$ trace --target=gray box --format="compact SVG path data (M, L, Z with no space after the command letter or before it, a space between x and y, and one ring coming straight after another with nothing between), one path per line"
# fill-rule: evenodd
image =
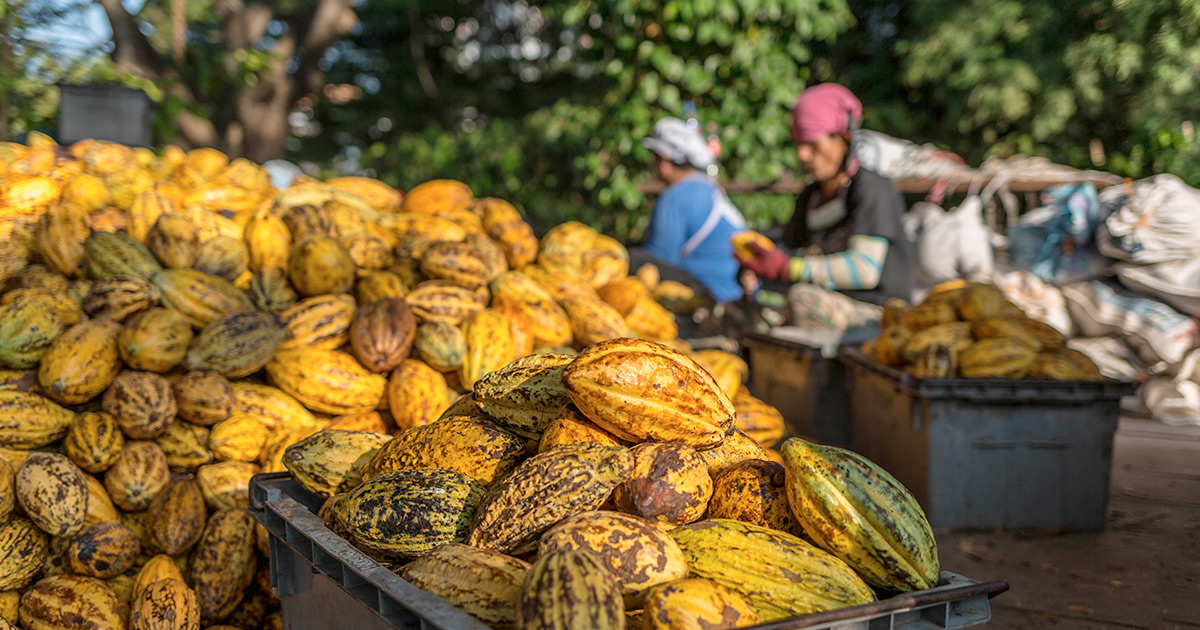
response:
M323 500L302 489L287 472L255 475L250 484L251 513L268 530L272 586L278 590L282 602L284 630L325 630L331 628L353 628L357 630L489 630L487 626L441 598L413 586L330 531L315 515ZM936 588L896 595L864 605L794 617L752 627L745 630L948 630L984 624L990 620L990 599L1010 588L1005 581L981 583L951 572L942 572Z
M785 419L788 435L802 437L825 444L849 447L852 443L844 368L839 360L823 356L819 349L760 333L749 333L743 337L743 346L747 349L752 394L778 409Z
M69 144L85 139L109 140L131 146L150 146L153 142L152 128L154 115L154 104L145 93L139 90L118 86L60 84L59 144Z
M840 355L847 371L851 428L855 450L890 472L914 494L933 526L960 529L1011 528L1103 529L1106 520L1113 437L1118 424L1120 398L1133 392L1133 384L1114 381L1095 382L1006 379L920 379L883 365L852 348L843 348Z

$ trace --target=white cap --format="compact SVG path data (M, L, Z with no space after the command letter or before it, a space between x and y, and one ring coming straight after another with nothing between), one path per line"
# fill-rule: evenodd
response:
M643 145L661 157L677 164L689 164L696 168L703 169L715 162L715 157L698 131L689 128L685 122L677 118L668 117L657 121L651 135L643 140Z

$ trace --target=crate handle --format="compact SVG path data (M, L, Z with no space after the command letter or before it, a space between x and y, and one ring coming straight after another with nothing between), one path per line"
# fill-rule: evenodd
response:
M981 440L976 440L971 443L972 448L992 450L993 449L1008 449L1015 448L1021 444L1021 442L1016 440L990 440L985 439Z
M1056 440L1032 440L1026 443L1029 448L1041 449L1062 450L1069 449L1071 445L1070 441Z

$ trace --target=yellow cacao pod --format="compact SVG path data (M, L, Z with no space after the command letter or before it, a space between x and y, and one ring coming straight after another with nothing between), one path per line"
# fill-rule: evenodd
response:
M92 629L97 630L124 630L129 626L129 606L102 580L78 575L55 575L41 580L21 596L20 617L22 626L29 628L58 628L74 630Z
M310 409L323 413L342 414L364 412L374 410L379 404L385 393L386 379L363 368L351 355L336 351L310 348L280 350L266 366L267 373L275 384Z
M435 179L423 183L412 188L404 195L402 210L406 212L436 215L451 211L464 209L470 205L474 198L473 194L468 186L462 182L446 179Z
M688 356L660 344L636 339L616 339L597 344L579 354L564 372L563 382L576 406L591 420L620 438L632 442L650 440L667 441L678 440L696 448L709 448L720 445L733 427L735 413L732 404L712 376Z
M174 310L163 308L152 308L132 317L118 336L118 351L124 363L132 369L155 372L167 372L182 362L193 339L192 325L186 317Z
M784 443L782 451L785 461L787 491L794 515L810 538L820 546L843 560L870 584L883 589L905 592L930 588L936 585L939 574L938 554L932 530L915 498L890 474L863 456L841 448L818 445L793 437Z
M403 430L428 424L437 420L450 404L450 392L444 376L423 362L415 359L408 359L392 372L386 387L389 409L398 428Z
M76 404L88 401L105 390L116 376L121 364L117 347L117 339L122 327L114 322L95 320L77 324L66 331L51 344L42 358L38 373L38 383L47 396L63 404Z
M470 388L481 378L488 373L499 369L511 361L514 354L514 342L509 320L502 312L492 309L487 309L471 315L462 326L466 350L459 372L461 384L466 388Z
M692 576L710 580L739 595L765 623L794 616L870 603L875 599L873 591L846 563L791 534L748 523L723 519L712 519L684 526L671 531L684 554ZM797 575L806 576L802 581L793 578ZM754 558L754 563L747 563L745 558Z
M296 243L291 249L288 260L288 276L299 294L305 296L312 296L333 293L346 293L352 289L355 278L355 265L346 248L334 239L322 236L312 236Z
M625 628L624 608L620 585L591 552L583 550L565 550L546 554L538 558L526 575L518 605L518 627L551 630L566 630L585 627L600 630L614 630Z
M48 453L32 453L16 472L14 487L17 499L25 514L43 531L52 536L71 537L80 531L84 525L87 507L87 486L82 472L64 455Z
M436 595L497 630L516 630L516 609L524 578L529 568L529 563L497 552L457 543L449 543L405 566L399 573L402 578L421 589Z
M1026 376L1036 356L1036 351L1024 343L1008 338L992 338L978 341L972 344L960 353L958 357L960 373L965 377L972 378L1022 378Z
M278 215L270 212L258 212L248 221L244 229L244 236L249 256L249 267L255 271L274 268L287 269L292 237L288 227Z
M539 557L559 551L584 549L591 552L605 569L611 572L621 586L626 608L640 608L647 593L654 586L685 578L688 571L682 551L670 536L652 522L636 516L606 511L592 511L566 518L548 530L540 539L538 550Z
M115 418L106 412L84 412L77 415L71 423L63 442L63 452L80 468L88 473L97 474L107 470L119 457L125 441L124 436Z
M90 234L90 222L85 210L66 204L58 204L48 208L39 220L37 231L38 248L46 264L55 270L69 277L78 277L84 274L83 262L84 258L83 243Z

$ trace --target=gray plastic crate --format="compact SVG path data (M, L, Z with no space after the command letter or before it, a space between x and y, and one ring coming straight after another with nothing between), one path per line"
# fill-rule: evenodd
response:
M957 528L1103 529L1106 520L1113 437L1120 416L1119 398L1134 392L1133 384L1114 381L1091 382L1012 379L920 379L886 366L852 348L843 348L839 355L846 368L854 449L889 471L916 496L934 527Z
M755 396L778 409L784 417L789 435L804 437L821 443L849 447L852 443L851 428L848 416L848 402L843 365L837 359L823 356L819 349L760 333L747 333L742 340L747 353L751 379L751 390Z
M153 142L152 126L154 117L154 104L143 91L119 86L97 85L79 85L60 83L59 143L68 144L87 138L115 141L132 146L150 146Z
M250 484L251 513L269 530L272 585L278 590L282 603L285 630L325 630L331 628L353 628L357 630L488 630L487 626L433 594L420 590L365 555L324 526L316 515L322 500L302 489L287 472L255 475ZM754 626L748 630L946 630L983 625L991 619L989 599L1008 590L1007 581L981 583L950 572L943 572L936 588L896 596L862 606L812 614Z

